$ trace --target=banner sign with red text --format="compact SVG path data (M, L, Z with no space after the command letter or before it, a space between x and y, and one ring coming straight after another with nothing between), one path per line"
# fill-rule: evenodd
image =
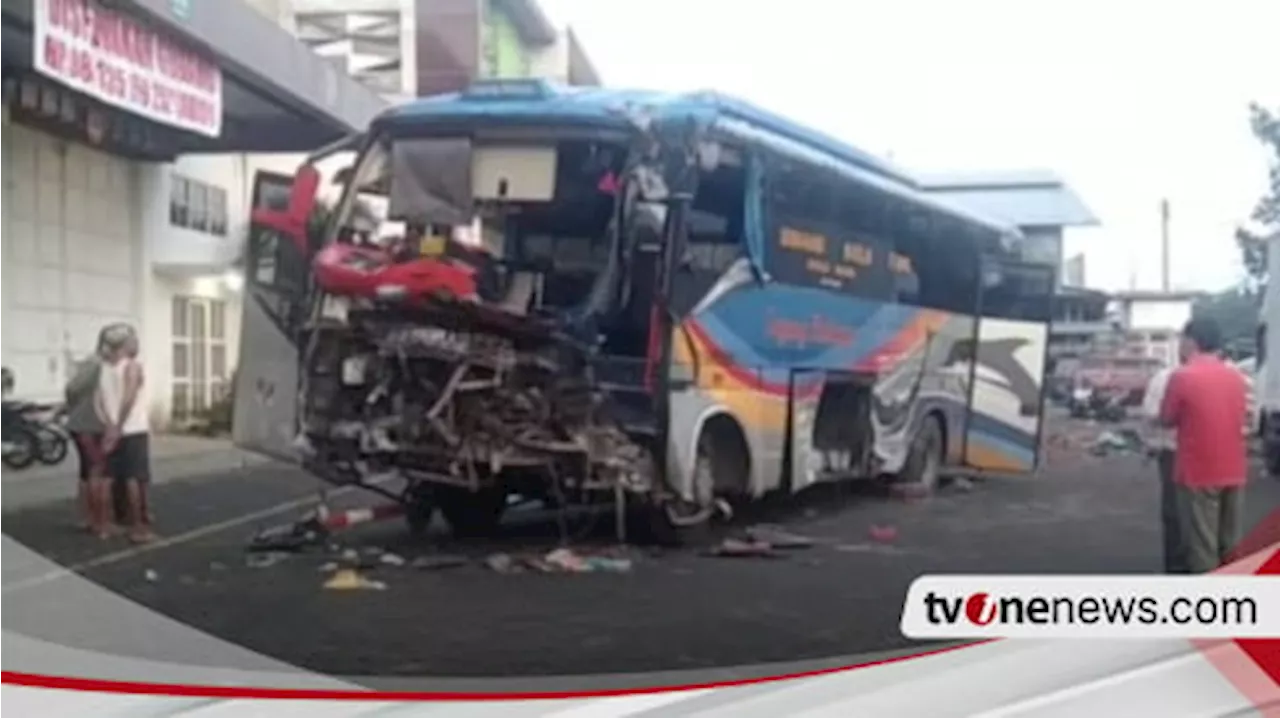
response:
M103 102L154 121L211 137L220 136L222 116L222 74L217 64L180 45L132 17L103 5L99 0L34 0L34 66L39 72Z

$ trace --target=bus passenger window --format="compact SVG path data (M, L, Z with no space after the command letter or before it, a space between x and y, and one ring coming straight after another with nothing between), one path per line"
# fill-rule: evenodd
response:
M889 270L892 245L877 229L874 206L868 199L868 190L830 172L792 164L774 167L769 199L772 222L768 235L773 244L768 253L769 271L780 282L823 288L859 298L885 302L893 301L892 279Z

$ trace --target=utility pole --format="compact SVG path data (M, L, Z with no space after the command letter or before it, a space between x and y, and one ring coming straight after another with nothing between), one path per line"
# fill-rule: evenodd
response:
M1170 202L1166 199L1161 199L1161 288L1164 293L1170 292Z

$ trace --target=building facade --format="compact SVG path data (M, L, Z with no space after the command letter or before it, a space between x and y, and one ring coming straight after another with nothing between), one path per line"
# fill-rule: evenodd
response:
M231 242L232 193L208 190L193 194L176 233L167 224L171 192L163 178L176 158L270 151L299 152L333 140L369 120L384 104L373 92L341 75L276 25L267 22L239 0L183 5L160 0L143 0L125 5L97 0L4 0L3 5L3 247L3 364L14 372L16 397L56 401L74 363L91 352L99 329L108 322L128 321L143 333L155 413L169 400L173 382L164 372L176 353L169 338L175 319L154 309L166 267L208 264ZM226 366L232 355L225 342L230 332L229 317L206 307L207 314L187 316L202 326L201 340L191 336L186 362L203 366Z

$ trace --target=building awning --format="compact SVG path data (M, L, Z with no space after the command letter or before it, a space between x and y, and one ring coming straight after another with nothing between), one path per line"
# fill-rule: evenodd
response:
M1052 226L1064 227L1099 225L1099 220L1077 195L1060 177L1049 171L1022 171L1018 172L985 172L936 174L914 173L920 185L927 193L946 198L975 211L1021 227Z
M292 37L285 29L239 0L179 3L172 0L88 0L137 21L158 36L217 66L221 72L221 117L215 137L140 116L135 117L147 126L148 153L158 159L185 153L216 152L303 152L330 142L354 130L361 129L388 104L380 96L351 79ZM42 0L3 0L3 60L6 79L35 74L34 11ZM105 106L113 114L131 114L129 106Z

